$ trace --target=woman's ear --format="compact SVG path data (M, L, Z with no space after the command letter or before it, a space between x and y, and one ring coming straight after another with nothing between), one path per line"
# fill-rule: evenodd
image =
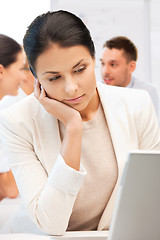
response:
M3 65L1 63L0 66L0 80L3 79L4 71L5 70Z

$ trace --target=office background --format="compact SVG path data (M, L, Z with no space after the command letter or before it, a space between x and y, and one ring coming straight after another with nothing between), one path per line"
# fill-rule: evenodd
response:
M137 63L137 67L134 75L141 80L150 82L153 85L160 91L160 17L159 13L160 11L160 0L80 0L13 0L0 0L1 6L0 23L0 33L2 33L12 37L21 44L22 44L24 34L28 26L36 16L50 10L55 10L62 9L71 11L81 17L91 31L91 34L95 43L96 51L96 73L99 81L101 80L100 73L100 64L99 59L101 55L102 46L106 39L119 35L123 35L128 37L134 42L138 49L139 54Z

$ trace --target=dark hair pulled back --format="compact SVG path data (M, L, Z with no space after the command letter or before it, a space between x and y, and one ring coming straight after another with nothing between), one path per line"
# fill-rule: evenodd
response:
M31 69L34 75L36 76L36 61L39 55L49 48L51 44L55 43L60 45L62 47L70 47L80 45L86 47L89 51L92 57L96 56L95 55L95 51L94 44L90 35L90 32L80 18L73 14L66 11L61 10L53 12L48 12L37 17L31 24L28 28L24 37L23 42L25 52Z

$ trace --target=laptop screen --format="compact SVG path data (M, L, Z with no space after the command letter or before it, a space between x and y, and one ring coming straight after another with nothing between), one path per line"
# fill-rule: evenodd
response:
M149 239L160 240L160 151L155 152L141 151L129 152L127 159L126 164L123 172L121 182L118 190L110 228L108 240L117 240L121 239L126 240L145 240Z

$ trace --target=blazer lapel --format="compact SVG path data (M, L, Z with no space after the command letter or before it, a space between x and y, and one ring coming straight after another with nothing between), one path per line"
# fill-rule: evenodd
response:
M129 125L127 113L125 107L122 102L116 99L116 97L113 98L113 92L110 92L111 88L110 87L105 89L105 91L101 88L105 86L100 86L98 89L99 94L101 101L108 125L110 132L113 145L119 168L124 163L124 159L128 150L131 146L129 129Z
M127 113L125 108L122 102L116 99L116 97L113 97L114 92L110 90L114 87L98 85L98 90L101 101L109 128L115 154L117 159L118 171L118 180L110 199L104 212L101 218L99 223L98 230L101 230L109 227L113 209L117 190L124 166L127 154L132 145L131 139L129 133L129 126Z

